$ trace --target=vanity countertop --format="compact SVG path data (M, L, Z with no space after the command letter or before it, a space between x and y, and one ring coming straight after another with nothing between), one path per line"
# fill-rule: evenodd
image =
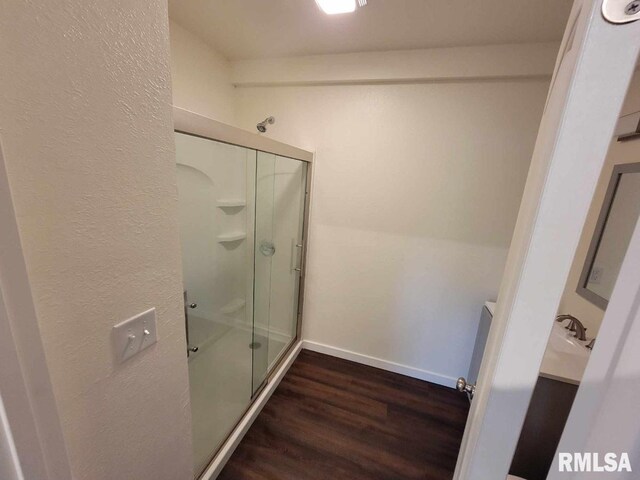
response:
M547 378L577 385L579 385L590 356L590 350L585 346L588 342L577 340L569 330L565 329L563 325L555 321L552 330L542 363L540 370L540 375Z
M591 351L584 346L589 342L584 342L577 340L561 323L555 322L554 323L545 354L540 369L540 376L554 380L572 384L579 385L581 380ZM493 317L495 311L496 303L487 301L484 305Z

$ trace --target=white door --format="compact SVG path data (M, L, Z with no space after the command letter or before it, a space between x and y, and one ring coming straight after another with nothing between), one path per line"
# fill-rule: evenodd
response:
M537 140L490 333L454 476L456 480L492 480L506 477L538 374L540 365L587 213L640 48L640 22L611 24L601 15L602 0L576 0L563 38ZM613 0L623 9L628 4ZM640 241L636 234L633 241Z

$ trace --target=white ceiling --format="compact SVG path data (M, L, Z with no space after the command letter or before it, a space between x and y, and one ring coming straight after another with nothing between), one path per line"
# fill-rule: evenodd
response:
M573 0L370 0L368 5L350 14L327 16L318 9L314 0L169 0L170 18L203 39L230 60L319 54L495 44L557 41L561 39Z

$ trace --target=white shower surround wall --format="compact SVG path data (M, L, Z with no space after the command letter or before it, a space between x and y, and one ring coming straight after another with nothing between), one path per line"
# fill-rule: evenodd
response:
M256 151L176 133L176 160L178 165L179 219L181 238L184 289L188 292L188 303L194 303L198 306L188 313L212 321L250 326L252 321L245 314L245 306L251 307L250 296L253 286L246 283L247 274L253 267L252 257L253 245L253 216L247 216L254 208L253 197L247 194L247 188L253 189L255 173L250 171L255 168ZM220 208L220 202L241 201L246 205L230 208ZM224 238L231 238L231 243L226 245L219 243Z

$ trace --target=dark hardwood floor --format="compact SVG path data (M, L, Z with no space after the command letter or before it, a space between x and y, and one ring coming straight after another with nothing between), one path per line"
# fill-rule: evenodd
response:
M219 480L314 480L325 479L338 480L409 479L448 480L452 477L468 411L467 398L451 389L329 356L303 350L219 476Z

